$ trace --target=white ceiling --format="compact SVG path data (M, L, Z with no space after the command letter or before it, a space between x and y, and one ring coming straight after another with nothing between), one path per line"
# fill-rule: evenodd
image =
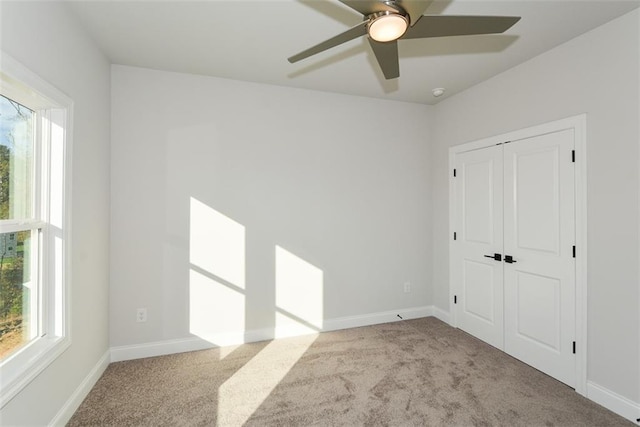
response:
M71 6L89 32L113 63L339 93L431 104L476 84L638 7L638 0L562 1L501 0L497 1L463 0L436 0L425 13L434 14L508 15L523 17L516 25L502 35L467 36L399 41L400 78L385 80L365 39L357 39L292 65L286 58L335 35L360 22L363 17L336 0L211 0L205 1L167 0L117 1L70 1ZM430 90L439 87L447 88L445 96L435 99Z

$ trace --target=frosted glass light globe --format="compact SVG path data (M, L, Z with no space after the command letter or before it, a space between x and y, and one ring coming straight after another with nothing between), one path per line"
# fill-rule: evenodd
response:
M396 40L402 36L406 31L408 27L408 20L403 16L398 14L392 13L382 15L374 19L370 24L368 30L369 36L374 40L380 42L387 42Z

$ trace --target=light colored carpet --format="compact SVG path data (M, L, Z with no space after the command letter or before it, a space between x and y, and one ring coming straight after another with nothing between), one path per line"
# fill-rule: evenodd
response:
M258 343L111 364L70 421L69 426L96 425L123 426L241 426L351 426L368 425L409 426L629 426L633 424L577 394L570 388L482 342L434 318L419 319Z

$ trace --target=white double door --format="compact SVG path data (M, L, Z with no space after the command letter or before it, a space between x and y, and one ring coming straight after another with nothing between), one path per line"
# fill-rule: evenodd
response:
M454 306L458 327L534 367L573 387L576 383L575 338L575 180L573 158L573 130L564 130L503 144L456 154L455 161L454 196L455 204L454 221L456 233L452 254L452 284L456 293Z

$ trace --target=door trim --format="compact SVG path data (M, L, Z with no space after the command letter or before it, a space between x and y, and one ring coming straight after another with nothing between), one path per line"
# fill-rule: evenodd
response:
M576 332L576 392L585 397L587 393L587 254L587 197L586 114L582 114L563 119L469 142L449 148L449 283L450 295L449 302L450 324L455 327L459 327L456 311L454 307L454 297L459 291L452 282L454 241L456 211L455 210L455 183L453 174L456 154L484 148L503 143L570 129L574 130L575 156L575 191L576 273L575 277L576 315L575 322Z

